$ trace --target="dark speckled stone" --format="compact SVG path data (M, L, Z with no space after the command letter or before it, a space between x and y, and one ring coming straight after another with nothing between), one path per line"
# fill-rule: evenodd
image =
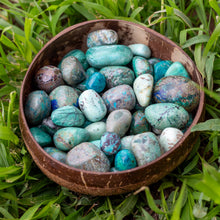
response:
M59 86L64 84L64 83L61 72L57 67L50 65L49 66L45 66L39 69L34 78L35 81L37 86L40 90L44 90L45 92L49 93L54 89Z
M110 164L109 160L103 152L97 147L93 144L88 142L85 142L78 145L68 152L66 160L66 163L70 166L80 169L89 171L104 172L108 172L110 169Z
M193 110L198 106L199 100L199 91L193 81L185 77L179 76L169 76L163 78L157 82L154 89L154 93L153 95L155 102L160 103L174 103L179 105L183 107L188 111L192 111Z
M41 129L47 133L51 135L54 135L56 131L60 129L61 127L58 126L54 124L52 120L51 121L51 117L50 117L43 119L42 124L40 126Z
M51 103L48 95L47 95L45 91L39 90L37 90L32 92L28 95L24 110L26 118L28 123L32 125L37 125L41 123L43 119L49 116L51 109Z
M46 146L51 145L52 143L52 139L50 135L45 132L41 129L37 127L32 127L30 130L31 133L38 144L43 147Z
M117 133L111 132L106 132L102 135L100 143L101 149L106 155L111 155L116 154L119 149L120 151L121 146L121 142L120 138Z

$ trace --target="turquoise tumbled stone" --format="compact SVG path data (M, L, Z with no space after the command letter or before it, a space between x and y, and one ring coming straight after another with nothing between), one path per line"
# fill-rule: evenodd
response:
M106 81L104 75L99 72L96 72L94 73L87 79L85 84L87 89L91 89L97 92L98 93L102 92L104 89L106 85Z
M41 129L37 127L32 127L30 130L31 133L38 144L43 147L46 146L51 145L52 143L52 139L50 135L45 132Z
M89 171L102 172L108 172L110 169L110 164L109 160L105 154L98 148L93 144L88 142L85 142L78 145L71 150L67 153L66 163L70 166L80 169Z
M134 72L136 76L137 77L143 74L151 74L152 76L153 72L153 68L152 66L148 61L148 60L140 56L134 56L134 58L132 60L132 65Z
M107 112L107 109L104 102L98 93L97 93L93 90L90 89L85 91L80 95L79 100L79 106L81 110L85 116L89 121L95 122L99 121L104 118Z
M82 51L78 49L75 49L71 51L66 54L62 59L58 66L61 70L61 66L63 59L65 59L67 57L72 56L76 57L82 65L85 71L89 66L88 63L87 64L85 53Z
M134 136L135 135L131 135L127 136L124 136L121 140L121 151L123 149L127 149L131 150L131 143Z
M118 172L118 171L115 167L111 167L110 172Z
M127 149L123 149L125 150L121 150L116 154L115 159L115 166L116 170L121 171L131 169L136 167L137 165L137 164L134 154L132 153L133 152Z
M43 120L40 126L39 126L42 130L51 135L54 135L56 131L60 129L61 127L58 126L54 124L52 120L51 121L51 117L50 117L43 119Z
M105 132L102 136L100 140L100 142L101 150L107 155L111 155L115 154L120 150L121 146L121 141L119 135L113 132Z
M155 102L160 103L174 103L179 105L183 107L188 111L190 112L194 110L198 105L199 103L200 95L199 91L196 86L196 85L193 81L188 78L180 76L168 76L161 79L157 82L155 86L153 95Z
M145 58L149 58L151 55L151 51L149 47L147 45L143 44L133 44L129 45L129 47L132 51L133 55L137 56L141 56Z
M159 80L164 77L165 74L169 67L171 66L172 62L173 61L168 60L164 60L155 64L154 65L154 84Z
M78 95L76 90L69 86L64 85L56 88L50 93L49 97L51 101L51 106L53 111L54 110L61 107L71 105L77 106L78 104Z
M51 103L49 97L46 93L46 92L41 90L37 90L32 92L28 95L24 108L25 116L28 123L32 125L37 125L41 123L43 119L49 116L51 109Z
M96 146L100 149L101 149L100 142L102 141L98 140L93 140L95 141L90 141L90 143L94 144Z
M167 70L165 74L165 78L167 76L181 76L186 77L190 79L190 77L184 66L183 67L182 63L178 62L175 62L171 64L171 65Z
M191 113L189 113L189 119L187 123L181 130L184 134L191 125L194 119L193 114Z
M150 124L152 126L157 129L162 130L168 127L183 128L186 124L189 119L189 115L187 111L182 107L176 104L170 103L156 103L158 104L153 104L149 106L145 109L145 115L147 120Z
M64 151L68 151L69 150L75 146L79 144L88 140L89 139L89 135L88 131L82 128L72 127L67 127L59 130L54 134L53 138L55 146L59 149Z
M113 110L122 109L132 110L135 106L136 102L136 98L133 89L128 85L120 85L106 91L102 96L102 97L109 112L112 112Z
M69 56L65 58L64 58L61 64L61 70L63 78L66 83L71 86L74 86L81 82L85 79L85 72L83 68L81 63L78 60L78 59L73 56Z
M96 123L92 123L86 127L85 128L88 132L90 136L89 141L98 140L100 139L102 135L106 132L106 123L104 122L94 122Z
M148 58L148 62L153 66L155 66L153 65L159 62L163 60L158 58L153 57L149 59Z
M89 34L87 38L87 46L88 48L96 46L105 45L110 45L117 44L118 42L118 36L117 32L111 29L100 29L102 30L97 30L90 33Z
M136 159L139 167L146 164L154 160L160 156L161 156L161 151L159 143L157 138L155 134L151 132L146 132L141 134L135 135L135 136L132 140L131 147L132 145L132 151L135 156Z
M87 78L88 78L96 72L100 72L98 71L100 70L93 67L91 67L87 69L85 73L86 77Z
M150 127L146 119L144 112L139 110L134 113L133 112L132 119L130 129L130 134L134 134L134 135L146 132L150 130Z
M66 127L71 127L75 126L78 127L83 125L85 121L85 118L83 114L77 107L73 106L64 106L62 107L57 109L53 111L51 115L51 120L52 118L53 123L59 126Z
M77 84L76 88L80 90L82 92L86 90L87 90L86 84L87 80L82 81L81 83Z
M101 69L100 72L101 73L105 76L107 85L108 88L112 88L116 86L124 84L132 86L133 82L135 78L134 72L129 68L124 66L108 66Z
M44 150L51 156L55 159L63 163L67 162L66 161L67 154L56 148L52 147L45 147Z
M89 64L93 67L98 68L102 68L106 66L115 66L126 65L131 61L133 56L132 52L129 47L128 47L124 45L111 45L109 46L99 46L93 47L88 49L86 53L86 58Z

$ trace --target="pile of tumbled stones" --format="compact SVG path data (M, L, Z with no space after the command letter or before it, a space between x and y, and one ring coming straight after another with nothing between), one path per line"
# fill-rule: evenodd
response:
M106 172L110 171L114 172L126 170L149 163L171 149L182 138L183 134L193 121L193 115L199 102L199 91L183 65L179 62L174 62L151 57L151 49L145 44L119 45L117 32L106 28L89 33L87 39L88 50L86 52L76 49L65 55L57 67L50 65L42 67L35 75L34 80L37 89L29 94L25 106L25 114L32 134L38 144L52 157L72 167L89 171Z

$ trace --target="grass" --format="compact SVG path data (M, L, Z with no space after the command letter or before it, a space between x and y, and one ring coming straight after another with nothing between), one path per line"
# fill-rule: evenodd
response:
M106 219L110 220L131 219L145 220L160 219L175 220L182 219L186 220L190 219L215 220L220 219L220 174L219 170L220 156L219 148L220 138L220 93L220 0L193 0L189 1L179 0L147 0L64 0L16 0L12 1L1 0L0 7L0 95L1 99L0 132L0 219L7 219L78 219L87 220ZM192 132L201 131L200 137L195 145L193 150L186 160L170 174L157 183L130 194L108 197L93 197L76 194L52 182L43 175L33 162L25 147L20 133L18 121L18 103L20 86L26 71L34 56L46 42L66 27L83 21L103 18L113 18L127 20L142 24L155 30L168 37L182 47L195 62L202 75L205 83L206 103L206 121L193 127Z

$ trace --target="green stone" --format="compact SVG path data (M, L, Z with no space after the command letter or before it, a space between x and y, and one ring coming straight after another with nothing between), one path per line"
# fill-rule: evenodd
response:
M170 67L167 70L165 74L165 78L167 76L181 76L186 77L190 79L190 77L184 66L179 62L175 62L173 63L172 63Z
M52 139L50 135L45 132L41 129L37 127L32 127L30 130L31 133L34 138L39 145L43 147L46 146L51 145L52 143Z
M96 122L94 123L93 123L89 125L86 127L84 128L88 131L90 135L89 141L99 140L101 137L106 131L106 123L104 122Z
M129 48L133 51L132 52L136 57L136 55L141 56L145 58L149 58L151 56L151 52L150 48L146 45L142 44L131 44L130 46L129 44Z
M140 56L135 56L132 60L132 65L134 72L136 76L137 77L143 74L149 74L153 75L153 69L152 65L148 62L148 60Z

